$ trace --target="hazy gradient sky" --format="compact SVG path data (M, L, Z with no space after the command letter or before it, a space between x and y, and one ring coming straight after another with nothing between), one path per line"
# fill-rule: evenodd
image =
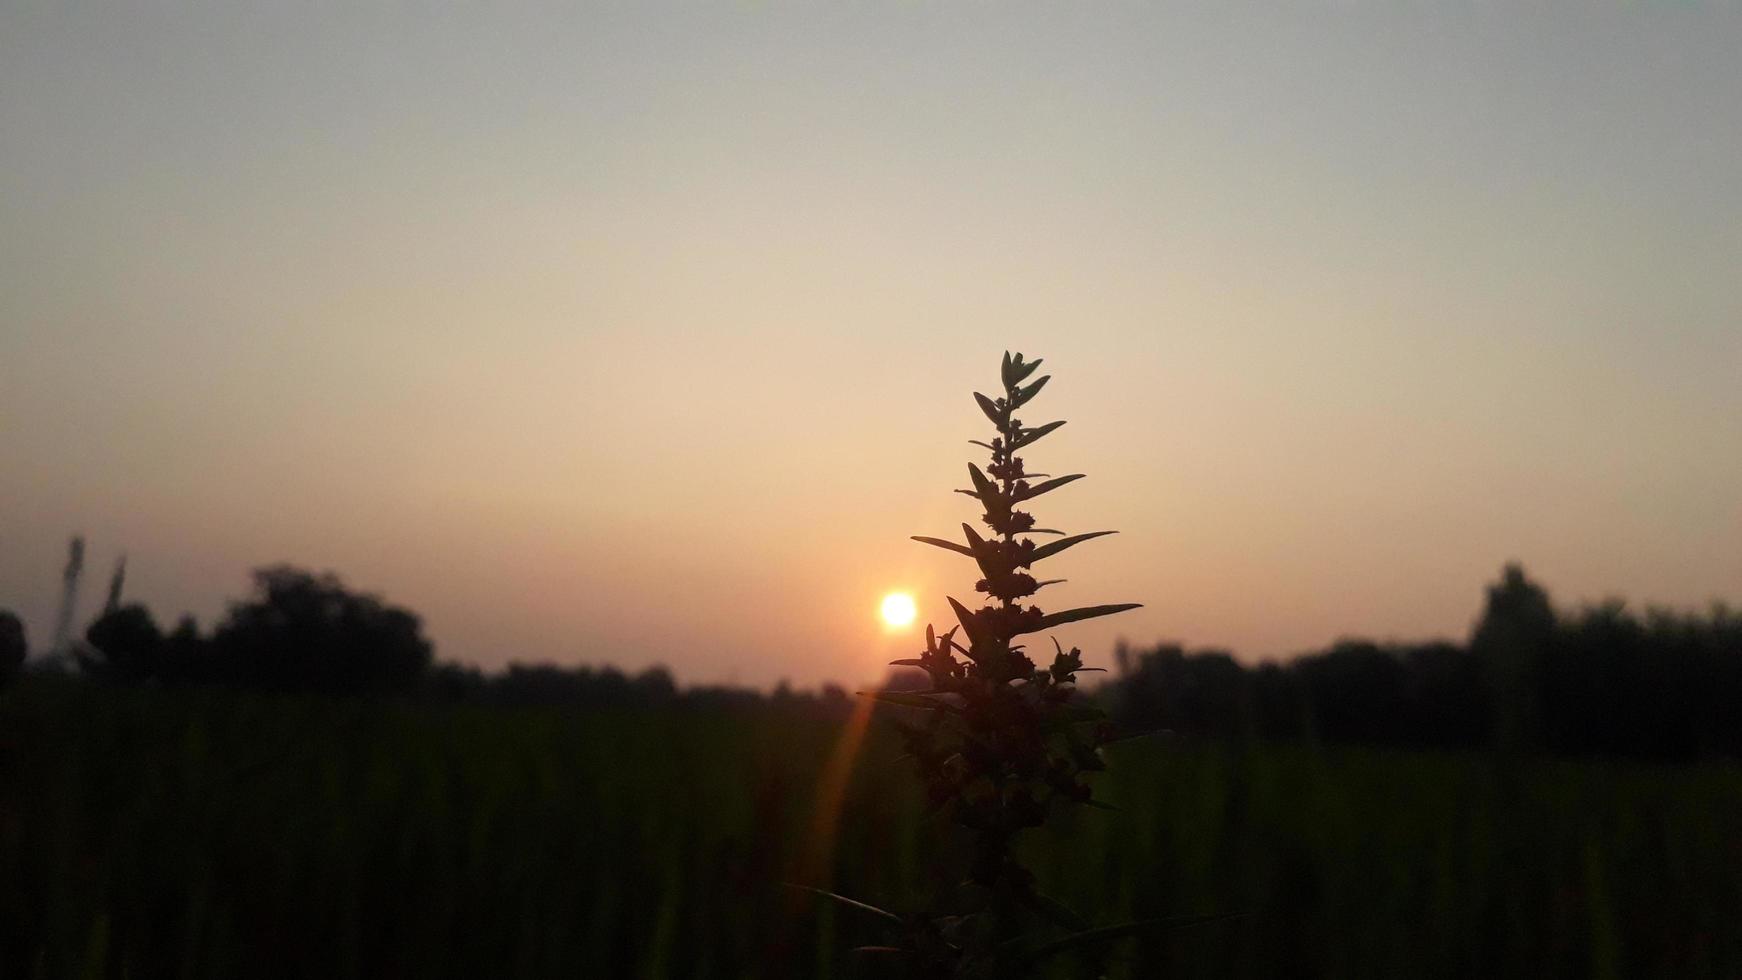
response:
M1063 632L1103 664L1115 637L1225 645L1249 659L1288 654L1342 635L1462 635L1502 561L1519 558L1566 603L1612 595L1687 606L1742 597L1742 5L1657 2L721 5L71 4L0 4L0 598L46 643L67 534L81 529L92 544L88 613L116 552L131 554L130 592L167 620L188 609L208 623L256 565L282 560L331 570L423 613L441 655L494 665L516 658L671 664L684 680L868 679L915 641L886 635L873 615L884 591L905 586L939 620L976 577L964 561L906 540L972 518L962 464L985 427L967 392L991 387L1006 347L1045 357L1058 376L1027 417L1072 422L1035 449L1030 468L1091 477L1042 501L1043 525L1123 531L1048 563L1072 580L1051 602L1144 601L1146 609Z

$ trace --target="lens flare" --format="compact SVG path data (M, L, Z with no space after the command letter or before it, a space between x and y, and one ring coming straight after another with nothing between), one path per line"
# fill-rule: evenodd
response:
M882 600L881 613L884 623L893 628L907 627L915 620L917 611L915 602L909 594L897 592L888 595Z

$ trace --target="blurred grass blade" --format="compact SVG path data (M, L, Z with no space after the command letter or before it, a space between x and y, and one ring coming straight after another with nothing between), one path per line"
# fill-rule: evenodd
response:
M1037 947L1024 954L1019 962L1026 966L1030 966L1053 956L1075 949L1109 942L1139 934L1191 927L1243 917L1249 913L1218 913L1212 914L1155 918L1084 931ZM1013 952L1020 947L1022 939L1009 941L1006 947Z
M859 901L855 900L821 888L788 882L787 887L808 892L831 899L844 905L876 915L898 923L903 921L900 917L884 909Z

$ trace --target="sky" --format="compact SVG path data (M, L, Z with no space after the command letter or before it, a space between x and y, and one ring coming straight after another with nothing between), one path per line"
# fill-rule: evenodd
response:
M0 597L47 643L69 534L88 536L87 617L117 554L129 555L128 593L168 622L188 611L208 625L248 589L248 569L280 561L325 570L420 613L441 657L496 667L514 660L668 666L688 682L867 681L920 642L877 621L881 596L901 588L940 624L978 576L964 559L908 541L974 519L964 465L987 428L969 393L993 390L1003 350L1043 357L1054 379L1025 417L1070 422L1029 453L1030 469L1090 476L1035 503L1043 526L1122 532L1048 561L1047 607L1141 601L1144 609L1059 631L1102 665L1118 639L1228 648L1250 663L1352 636L1463 637L1503 562L1517 559L1567 607L1612 596L1689 608L1742 595L1742 3L1683 2L867 3L612 4L228 3L71 4L9 0L0 13Z

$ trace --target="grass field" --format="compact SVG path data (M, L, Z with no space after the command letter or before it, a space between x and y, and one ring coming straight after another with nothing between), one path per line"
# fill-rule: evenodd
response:
M924 890L940 830L925 822L890 741L872 731L845 789L834 846L819 858L818 784L842 733L839 721L801 709L619 713L267 699L218 692L124 691L36 679L0 697L0 977L759 977L867 975L845 947L879 939L875 923L780 885L798 879L899 909ZM1267 745L1241 747L1140 741L1113 748L1103 794L1119 811L1081 813L1032 848L1046 887L1096 921L1230 910L1247 916L1123 947L1116 976L1556 977L1742 976L1742 769L1720 765L1664 769L1543 761L1503 767L1479 757Z

